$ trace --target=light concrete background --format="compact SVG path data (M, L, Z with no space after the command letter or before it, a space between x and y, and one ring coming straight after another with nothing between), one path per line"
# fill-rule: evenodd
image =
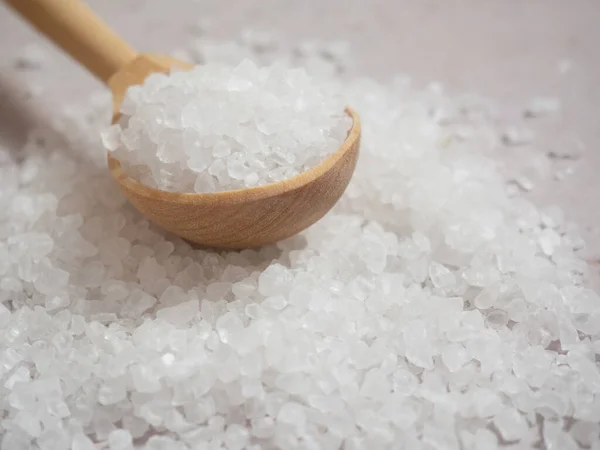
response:
M440 80L451 92L474 92L498 101L507 122L517 116L530 99L537 96L560 97L563 107L560 117L536 121L534 127L539 137L539 145L548 148L572 138L580 138L586 149L581 160L553 163L552 171L570 169L574 173L559 182L552 174L537 184L529 196L540 205L559 204L566 212L567 218L579 224L588 244L582 254L592 265L597 275L600 265L600 117L600 0L271 0L252 1L244 0L89 0L90 5L127 40L143 51L168 52L184 45L190 39L189 26L205 16L213 22L211 36L234 38L243 28L276 31L289 43L309 38L350 40L358 63L352 72L385 80L400 72L410 74L418 85ZM73 101L101 86L66 57L55 50L0 4L0 143L18 144L24 140L27 129L48 116L57 105ZM44 94L35 100L23 101L24 80L14 69L14 58L26 44L38 41L50 51L44 70L27 76L43 88ZM521 154L513 152L498 156L515 165L527 157L527 148Z

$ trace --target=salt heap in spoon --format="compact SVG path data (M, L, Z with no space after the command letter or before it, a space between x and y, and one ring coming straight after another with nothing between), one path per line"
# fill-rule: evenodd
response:
M214 63L197 66L192 71L150 75L143 85L130 87L121 108L122 119L103 134L104 145L121 162L127 173L148 186L175 192L210 192L248 188L290 178L316 165L340 147L352 122L345 114L342 98L327 84L315 83L304 69L289 69L280 63L260 68L247 58L235 67Z

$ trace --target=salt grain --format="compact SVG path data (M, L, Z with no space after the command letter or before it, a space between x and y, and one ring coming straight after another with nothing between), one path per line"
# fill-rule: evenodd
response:
M533 131L527 128L513 126L508 128L503 132L501 137L504 144L510 146L521 146L526 145L532 143L535 137Z
M527 117L540 117L554 114L560 111L561 104L559 100L555 98L551 98L539 97L532 100L529 106L525 109L524 114Z

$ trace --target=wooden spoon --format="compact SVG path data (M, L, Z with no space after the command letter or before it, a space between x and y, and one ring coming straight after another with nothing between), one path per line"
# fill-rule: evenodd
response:
M185 239L204 246L236 249L262 246L292 236L318 221L334 206L346 188L353 174L358 156L361 135L359 116L347 107L346 112L354 121L343 146L317 166L290 179L253 188L205 194L167 192L147 187L127 175L115 158L108 156L108 168L127 197L142 214L163 228ZM84 66L111 89L113 96L113 124L118 120L125 92L132 85L142 84L147 76L156 72L170 72L172 68L189 69L191 65L167 56L151 54L139 54L122 40L78 0L5 0L26 19Z

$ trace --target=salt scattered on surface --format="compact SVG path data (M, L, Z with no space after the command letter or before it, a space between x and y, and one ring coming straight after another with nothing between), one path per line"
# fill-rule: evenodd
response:
M598 447L600 374L596 360L600 351L600 297L583 285L588 266L573 253L582 243L557 207L540 209L520 197L510 198L492 150L498 133L481 100L449 97L440 89L415 90L404 77L385 85L366 79L333 80L362 116L364 137L360 163L345 196L329 215L299 236L260 250L216 253L197 249L157 229L130 207L106 171L104 152L97 136L111 115L109 97L80 106L48 129L34 131L18 162L7 148L0 150L0 448L150 450L206 448L255 449L319 448L324 449L414 449L557 448ZM332 61L317 51L309 57L320 75L336 73ZM238 43L220 43L222 49L249 51ZM255 59L270 63L271 54L262 52ZM192 46L205 59L204 47Z
M502 142L509 146L520 146L530 144L534 141L535 136L533 131L528 128L512 126L505 130L502 134Z
M103 133L104 146L120 161L126 172L146 185L168 191L202 193L253 187L290 178L316 165L342 146L352 121L344 112L345 104L333 83L318 83L301 68L289 69L280 64L261 67L246 59L234 67L206 63L188 72L150 75L142 86L128 88L121 110L122 119ZM262 50L269 40L265 35L245 33L245 40L254 48Z
M524 111L525 117L541 117L555 114L559 112L561 108L561 104L558 98L552 98L541 97L537 98L534 98L528 106Z
M38 70L42 68L48 56L47 51L37 43L30 43L19 50L19 52L15 60L15 64L18 69L27 70Z

